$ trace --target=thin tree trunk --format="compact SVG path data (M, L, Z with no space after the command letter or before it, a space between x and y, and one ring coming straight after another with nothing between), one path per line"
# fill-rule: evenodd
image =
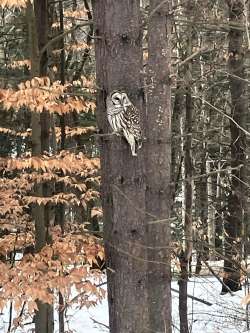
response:
M231 190L228 196L228 200L227 204L228 212L225 222L225 254L227 258L224 262L224 269L225 275L223 281L233 292L241 289L240 282L240 273L239 266L235 263L241 261L242 251L241 245L245 206L245 195L246 189L244 184L245 176L245 165L246 159L245 148L246 150L245 134L230 120L231 146L231 166L235 168L243 164L242 168L232 171ZM229 54L228 67L230 75L229 76L231 99L231 115L234 121L244 128L245 123L245 119L247 111L246 94L247 84L240 78L244 78L244 62L243 39L243 31L236 30L232 26L236 21L244 25L244 14L243 16L244 7L243 0L235 1L228 0L229 18L229 24L232 23L229 33ZM228 292L223 287L222 293Z
M35 19L34 11L33 6L29 1L27 4L27 17L29 36L29 44L31 64L31 76L33 77L39 75L39 54L37 38ZM36 251L40 250L45 242L46 238L44 223L44 209L42 206L36 205L33 210L33 216L35 220L35 231L36 229L35 238L35 243ZM40 114L38 113L32 112L31 116L32 138L32 156L39 156L41 153L41 131ZM42 185L37 185L35 191L37 196L43 196Z
M221 171L223 164L222 160L223 158L223 147L220 143L219 152L219 158L218 165L217 167L218 171L216 179L216 203L215 224L215 240L216 258L218 258L218 254L223 252L224 237L223 226L224 224L222 216L223 207L222 192L222 186ZM221 131L219 139L219 143L223 141L224 131L224 118L222 118L221 122Z
M102 172L102 191L104 218L104 238L107 267L107 273L110 333L147 333L147 295L146 290L147 278L146 273L147 269L146 250L145 199L145 175L143 155L143 150L138 151L138 157L132 157L128 144L123 138L110 136L100 139L101 166ZM95 39L96 71L98 89L97 100L97 120L100 133L106 133L110 130L107 122L105 101L108 93L117 88L123 88L127 93L129 97L140 111L144 111L143 105L142 82L141 78L142 68L142 50L141 41L142 35L140 17L140 0L125 1L121 0L112 0L106 1L92 0L95 25L95 34L99 39Z
M247 259L249 254L250 246L250 241L249 243L250 235L250 226L248 220L249 222L250 212L250 205L246 204L245 218L244 229L244 257L246 264L246 268L247 270L249 266L247 263ZM246 52L245 53L245 76L248 81L250 81L250 40L248 36L248 48ZM249 27L250 17L250 3L245 2L245 9L244 13L246 21ZM249 157L246 162L246 178L245 180L248 185L250 182L250 178ZM250 140L249 136L246 136L246 156L250 156ZM245 127L249 132L250 130L250 113L248 112L247 111L246 118ZM250 105L249 94L249 89L247 89L246 97L248 102L247 103L247 109L249 110ZM246 202L248 202L248 200L246 197ZM248 195L249 197L249 191L248 193L247 191Z
M179 258L181 270L180 277L178 282L179 286L179 305L180 327L180 333L188 333L189 331L188 327L187 308L187 294L188 272L189 262L191 258L192 250L192 208L193 196L192 171L192 166L191 149L192 139L191 135L192 131L192 101L191 92L190 88L187 88L186 97L186 106L185 129L185 134L190 134L185 136L184 153L184 174L185 178L184 189L184 235L183 250Z
M195 245L197 255L197 259L196 263L195 274L198 275L200 274L202 267L202 261L207 259L208 256L207 251L207 247L204 243L206 242L208 225L207 227L208 203L207 182L207 178L203 177L195 184L196 190L196 200L197 209L200 219L200 224L196 227L198 228L197 232L196 247ZM202 148L202 152L200 158L201 158L200 169L200 174L202 175L206 173L207 145L203 137Z
M207 260L208 256L208 247L203 243L206 243L208 226L207 224L208 206L207 179L206 177L202 177L195 185L196 189L196 196L195 200L198 205L198 215L200 218L200 224L198 225L197 236L196 248L197 254L197 260L195 273L199 275L202 268L202 261ZM208 144L207 131L208 127L207 112L206 107L203 101L201 99L199 106L201 110L201 126L197 128L201 128L202 132L201 152L200 157L201 160L200 165L200 174L202 175L206 173L206 164L208 156L207 147L208 149ZM204 82L205 82L204 68L204 64L201 56L200 59L199 68L201 79L202 81L197 84L200 85L201 93L204 99L206 98L205 84L201 82ZM198 35L198 43L200 48L204 47L205 43L202 37L202 33ZM200 88L196 87L197 91Z
M208 204L207 225L207 230L209 249L209 260L214 260L215 258L215 217L214 198L215 196L213 192L213 179L212 175L209 175L207 179L207 188ZM206 173L209 174L211 170L211 161L206 161Z
M171 332L171 286L170 243L171 235L170 231L171 195L171 95L169 75L170 75L170 56L171 52L170 41L171 23L168 15L170 10L168 3L161 6L162 0L151 0L149 9L150 16L148 30L148 63L147 78L148 84L147 99L146 136L147 140L146 147L146 175L147 179L146 198L146 207L148 226L148 295L149 321L149 328L144 332ZM158 6L159 10L155 10Z
M46 29L44 20L44 14L46 17L46 11L47 5L46 1L39 1L39 7L36 0L34 3L34 8L30 1L27 5L27 17L29 36L30 53L31 63L31 77L45 75L45 57L40 58L39 49L45 44L44 37L45 32L38 29ZM32 128L32 155L35 156L41 155L43 150L47 150L49 143L47 138L49 137L48 132L48 117L41 118L39 113L33 113L31 118ZM49 212L42 206L36 205L33 210L33 215L35 222L35 248L38 253L47 243L48 239L48 228ZM53 308L51 305L45 304L38 300L37 302L38 310L35 315L35 331L38 333L42 332L45 333L52 333L54 324L53 313ZM45 189L43 185L37 184L35 191L35 195L43 197L48 191L47 186Z
M59 305L58 315L59 319L59 333L64 333L65 328L64 317L65 313L64 306L64 299L63 294L59 291L58 299ZM56 208L55 217L55 221L60 225L62 234L64 233L65 221L65 206L61 202ZM62 38L61 41L60 65L60 76L61 84L65 85L65 57L64 42L64 38ZM65 115L60 115L61 138L61 150L65 149L66 134L65 129ZM63 18L64 14L63 1L61 0L59 2L60 31L62 35L64 32L64 23ZM59 192L64 192L65 188L63 183L58 184Z
M172 135L171 134L172 139L171 150L171 171L172 193L173 198L172 203L174 203L177 191L178 191L178 184L180 179L183 160L182 155L181 144L180 146L181 138L181 121L182 113L184 109L185 101L185 94L183 84L179 84L176 89L174 103L173 108L171 125L172 129L171 131Z
M183 151L184 159L184 183L183 187L184 191L184 204L183 206L184 210L183 214L184 231L183 250L179 257L181 270L180 277L178 282L179 286L179 306L180 328L181 333L189 333L187 311L187 292L189 261L190 263L192 252L192 240L193 236L192 219L193 196L193 192L192 169L193 169L191 152L192 146L192 129L193 107L191 84L192 72L192 64L189 62L184 70L184 76L186 91L185 100L186 98L184 127L185 134ZM186 57L192 53L192 26L190 25L188 29L187 44L187 52ZM192 1L189 1L186 6L187 13L187 17L192 16Z

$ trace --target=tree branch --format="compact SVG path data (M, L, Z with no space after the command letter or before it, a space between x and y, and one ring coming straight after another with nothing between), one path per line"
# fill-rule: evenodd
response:
M238 124L233 118L221 110L210 103L204 99L196 95L197 96L193 96L199 99L204 103L211 107L212 108L217 111L224 116L234 123L242 132L248 136L250 136L250 132L249 132Z
M199 302L209 306L212 306L213 304L207 301L201 299L192 295L187 294L187 297ZM171 289L171 290L177 293L179 293L179 290L172 288Z
M205 265L213 276L219 281L221 285L225 287L230 294L232 297L233 295L233 294L231 290L220 278L208 264L206 261L203 261Z
M93 21L86 21L86 22L76 25L70 29L66 31L59 35L58 35L52 39L41 49L40 54L40 59L45 51L52 45L59 40L77 29L85 26L89 26L93 24Z
M184 65L198 55L202 54L200 53L211 51L211 50L207 48L209 47L204 47L197 50L197 51L192 54L182 61L179 61L173 64L175 66L176 66L180 67Z

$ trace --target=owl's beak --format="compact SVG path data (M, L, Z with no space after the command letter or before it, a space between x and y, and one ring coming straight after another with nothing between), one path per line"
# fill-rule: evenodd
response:
M130 106L130 102L127 98L123 98L122 103L123 106L126 107Z

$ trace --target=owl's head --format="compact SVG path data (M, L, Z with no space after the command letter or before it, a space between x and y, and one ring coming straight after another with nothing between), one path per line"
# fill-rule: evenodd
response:
M123 107L123 108L128 106L132 104L131 103L125 91L119 90L114 90L108 95L107 100L108 101L109 101L112 103L113 107L117 107L118 108Z

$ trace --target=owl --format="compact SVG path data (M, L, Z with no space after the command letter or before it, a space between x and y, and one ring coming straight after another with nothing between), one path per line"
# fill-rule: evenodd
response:
M136 150L141 148L142 144L142 138L140 122L140 117L138 109L134 106L127 96L126 92L119 90L113 90L107 97L106 101L107 111L107 115L108 121L115 134L119 136L120 135L124 137L130 146L132 154L132 156L137 156Z

